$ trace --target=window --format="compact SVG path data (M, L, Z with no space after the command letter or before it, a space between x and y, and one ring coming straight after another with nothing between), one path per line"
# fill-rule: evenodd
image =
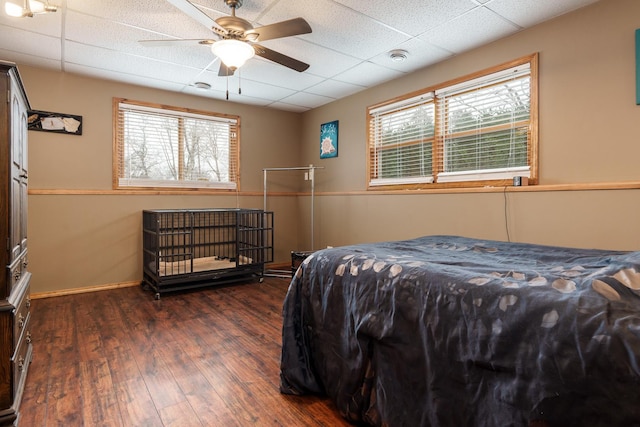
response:
M432 182L432 161L435 136L435 109L433 93L422 95L370 110L370 133L372 170L371 185L384 185Z
M114 188L144 187L149 188L194 188L237 189L239 164L238 155L238 137L239 117L180 108L155 105L121 99L114 99L115 124L114 163Z
M368 108L368 164L370 188L400 188L423 187L427 184L432 187L494 185L504 185L515 176L528 177L530 183L535 183L537 176L537 112L535 107L537 103L537 54L505 65L404 98Z

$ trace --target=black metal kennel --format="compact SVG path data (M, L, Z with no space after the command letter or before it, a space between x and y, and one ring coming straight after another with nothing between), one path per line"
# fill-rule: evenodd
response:
M143 210L143 286L155 292L156 300L162 293L241 281L257 276L261 281L264 275L265 264L273 261L273 213L255 209L162 209L160 210Z

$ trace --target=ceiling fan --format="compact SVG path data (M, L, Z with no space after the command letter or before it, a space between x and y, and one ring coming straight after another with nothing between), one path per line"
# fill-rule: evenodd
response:
M156 46L184 43L194 43L211 46L211 50L221 61L218 76L230 76L249 59L256 55L299 72L305 71L310 65L265 47L258 43L268 40L299 35L312 32L311 27L303 18L297 18L255 28L246 20L236 16L236 10L242 6L243 0L223 0L231 9L231 15L213 20L188 0L166 0L192 18L211 29L216 36L216 39L187 39L165 40L140 40L141 45Z

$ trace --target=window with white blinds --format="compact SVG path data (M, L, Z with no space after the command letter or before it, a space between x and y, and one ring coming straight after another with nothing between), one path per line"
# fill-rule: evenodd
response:
M432 182L432 152L434 144L435 130L435 110L433 94L428 93L422 95L370 110L369 130L370 142L370 154L369 158L371 171L370 186Z
M462 183L457 185L506 185L515 176L528 177L530 183L535 183L537 176L536 162L537 144L537 55L533 55L454 82L433 88L419 95L368 108L369 187L389 186L414 187L429 184L435 187L439 184Z
M238 152L238 136L239 118L235 116L223 115L174 107L161 106L121 99L114 99L115 130L114 155L114 188L142 187L147 188L195 188L236 189L237 185L239 165Z

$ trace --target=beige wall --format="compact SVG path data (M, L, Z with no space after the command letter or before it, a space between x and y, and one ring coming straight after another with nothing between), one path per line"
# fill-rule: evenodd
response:
M298 114L167 92L18 65L33 109L83 115L83 134L79 136L29 131L29 251L30 267L33 274L32 291L36 294L70 289L135 282L142 279L141 256L141 213L142 209L231 207L262 208L263 168L298 166L301 118ZM124 195L112 190L112 97L118 97L239 115L241 119L241 192L218 195ZM295 232L298 219L296 195L298 180L274 178L269 187L282 195L269 196L268 209L275 211L276 259L282 261L289 259L289 251L299 247L298 236Z
M428 234L455 234L486 238L571 246L628 249L640 249L640 189L640 106L635 105L634 30L640 26L640 3L636 0L602 0L598 3L407 76L300 115L92 79L22 66L20 70L33 108L82 115L84 119L82 137L30 132L29 251L34 293L140 281L141 275L140 211L147 208L262 207L262 168L287 167L313 164L324 168L316 173L316 197L314 201L315 247L407 238ZM433 193L404 192L396 194L366 192L365 111L369 105L533 53L540 52L540 190ZM118 195L111 190L112 96L241 115L242 190L239 195ZM270 175L269 209L276 213L276 261L288 262L290 250L310 249L310 196L295 197L295 192L310 190L297 171ZM334 120L340 120L339 158L319 160L319 124ZM626 189L611 190L593 183L626 183ZM577 183L579 190L567 190Z
M19 70L33 109L83 115L83 135L79 136L34 132L29 133L30 190L53 189L110 190L112 185L112 98L116 97L231 114L240 116L241 130L241 189L245 192L262 192L262 169L266 167L296 166L299 159L298 140L301 126L299 114L211 99L82 77L76 75L33 68L19 65Z
M351 244L358 242L408 238L428 234L457 234L486 238L572 246L640 250L640 189L602 190L595 183L629 183L627 187L638 187L640 183L640 106L635 105L635 74L634 32L640 25L640 3L636 0L601 0L598 3L398 79L306 113L303 118L303 163L314 161L325 168L317 176L316 246ZM540 115L540 188L550 191L502 191L475 193L432 194L405 192L393 195L366 192L366 107L394 97L440 83L539 51ZM317 161L319 124L333 120L340 120L339 157ZM580 191L562 191L573 184L579 184Z

